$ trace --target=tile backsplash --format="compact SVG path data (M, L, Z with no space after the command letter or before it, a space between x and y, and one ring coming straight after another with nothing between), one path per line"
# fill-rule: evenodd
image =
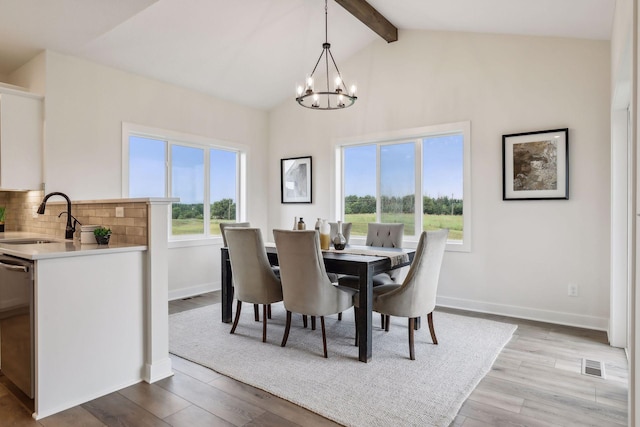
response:
M86 202L72 202L72 214L83 225L98 225L109 227L112 231L111 242L118 244L124 243L144 245L148 244L148 208L145 202L129 202L121 200L111 201ZM47 202L45 215L37 215L36 211L44 196L44 191L15 192L7 191L0 191L0 206L6 206L5 223L5 231L19 231L37 233L59 238L64 238L66 223L66 215L58 216L67 209L67 205L63 198L53 197ZM115 217L116 207L123 207L124 217ZM79 237L80 226L77 226L76 237Z

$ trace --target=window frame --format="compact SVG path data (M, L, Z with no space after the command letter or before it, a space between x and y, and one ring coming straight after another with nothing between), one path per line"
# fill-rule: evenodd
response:
M242 144L219 140L202 136L162 129L126 122L122 122L122 174L121 191L124 198L129 198L129 137L132 136L160 140L165 142L165 198L172 198L171 147L178 146L202 149L204 153L203 178L203 214L204 226L203 233L180 235L172 235L172 220L171 215L172 209L169 209L168 227L167 231L169 242L182 242L207 240L222 241L222 236L217 234L210 234L210 214L211 202L210 183L211 179L210 172L211 162L210 150L213 149L236 152L236 221L241 222L246 221L247 216L246 205L246 183L248 147Z
M334 141L334 181L333 192L334 214L336 218L344 219L344 202L345 198L343 173L344 165L343 149L347 147L370 145L376 145L376 221L380 221L381 214L380 155L380 146L414 142L415 151L415 212L423 212L423 154L422 139L461 133L463 137L463 241L448 240L446 251L471 252L472 229L471 222L471 202L472 198L471 177L471 121L458 122L406 129L347 138L341 138ZM405 237L405 241L411 245L416 245L419 237L418 231L422 229L422 223L421 216L416 214L414 218L416 235ZM365 239L357 236L352 236L352 240L358 242Z

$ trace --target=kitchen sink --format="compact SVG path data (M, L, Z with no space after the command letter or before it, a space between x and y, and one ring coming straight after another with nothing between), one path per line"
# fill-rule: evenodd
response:
M35 238L31 239L9 240L4 241L0 241L0 244L11 245L37 244L58 243L57 241L53 241L44 239L38 239Z

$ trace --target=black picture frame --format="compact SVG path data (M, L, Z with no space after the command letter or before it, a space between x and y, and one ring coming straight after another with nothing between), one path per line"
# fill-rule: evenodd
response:
M557 129L502 135L502 160L503 200L569 200L569 135L568 128Z
M304 156L302 157L285 158L281 159L281 203L312 203L312 156Z

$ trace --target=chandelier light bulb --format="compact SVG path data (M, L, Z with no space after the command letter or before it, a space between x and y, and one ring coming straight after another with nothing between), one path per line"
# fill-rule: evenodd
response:
M355 85L351 85L349 95L353 97L355 97L357 92L357 89Z
M335 81L336 92L337 91L339 91L342 83L342 80L340 76L336 76L334 81Z
M308 90L312 90L313 92L313 83L314 85L313 78L311 76L307 76L306 81L306 85Z
M302 86L301 85L297 85L296 91L297 95L297 96L301 96L302 95L304 90Z

